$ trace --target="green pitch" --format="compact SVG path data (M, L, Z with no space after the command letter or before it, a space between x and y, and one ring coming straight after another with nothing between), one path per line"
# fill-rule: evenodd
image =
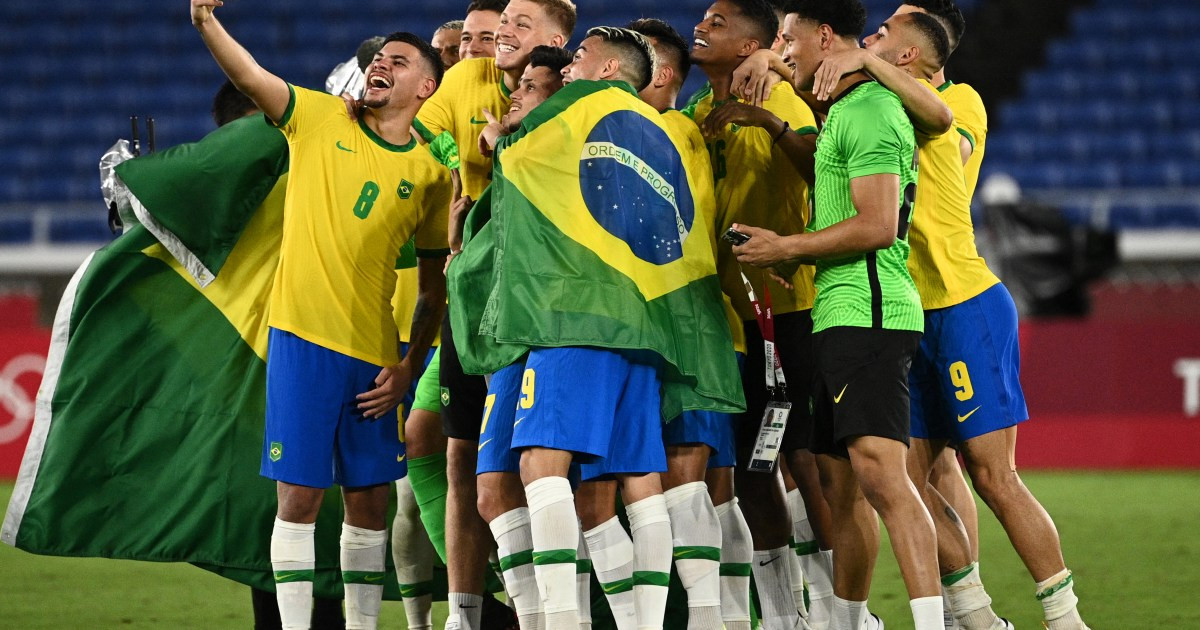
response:
M1082 611L1094 630L1138 628L1200 628L1200 606L1191 587L1200 583L1200 538L1192 536L1200 511L1200 473L1038 473L1022 475L1058 524L1068 564L1075 572ZM189 565L35 556L0 544L0 626L26 629L76 627L103 628L251 628L249 589ZM1040 628L1041 608L1033 597L1033 585L992 515L981 504L982 574L997 611L1023 630ZM884 618L890 630L912 629L911 617L896 565L886 542L880 556L869 608ZM385 602L380 628L405 628L403 609L399 602ZM0 505L7 505L12 483L0 484ZM435 628L443 625L444 605L435 606Z

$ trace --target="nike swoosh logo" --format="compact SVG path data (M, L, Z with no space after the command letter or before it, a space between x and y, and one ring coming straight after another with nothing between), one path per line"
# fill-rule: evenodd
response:
M848 386L848 383L847 386L846 384L838 395L834 397L834 404L838 404L842 398Z
M377 582L382 582L386 577L382 575L369 575L363 577L364 581L372 583Z
M521 423L525 418L525 416L514 421L513 425L514 427Z
M472 116L471 120L470 118L470 123L474 125L480 125L487 124L487 120L477 120Z
M780 558L782 556L776 556L766 561L761 561L759 562L759 566L766 566L772 563Z
M343 146L339 140L335 144L336 148L348 152L355 153L357 152L349 148Z
M493 439L489 439L479 444L478 449L478 451L482 451L483 448L494 439L493 437Z
M402 454L397 456L397 462L399 463L404 461L406 457L407 456Z
M462 609L471 609L478 608L478 606L476 605L461 605L460 603L459 608Z
M981 408L981 406L977 406L977 407L966 414L957 416L959 423L964 422L971 416Z

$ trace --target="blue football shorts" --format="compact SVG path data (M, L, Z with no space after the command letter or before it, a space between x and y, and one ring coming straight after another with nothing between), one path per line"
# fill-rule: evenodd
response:
M395 409L379 419L365 419L358 410L356 396L373 389L381 367L328 349L302 339L292 333L272 328L268 336L266 424L261 471L262 476L292 484L321 488L336 483L344 487L363 487L396 481L406 474L405 449L402 426Z
M925 311L925 331L910 372L911 434L916 438L944 440L957 444L985 434L1013 426L1028 419L1028 411L1019 379L1019 352L1017 311L1010 294L1002 283L998 283L976 297L954 306Z
M663 437L666 446L685 444L704 444L710 447L712 453L709 458L707 468L731 467L736 465L735 423L739 416L711 411L686 411L678 417L670 421L664 426ZM744 355L736 352L739 369L744 369Z
M504 429L492 424L510 416L500 405L514 410L511 416L511 450L516 451L530 447L542 447L573 452L584 481L603 474L645 473L666 471L666 458L662 438L660 384L655 367L629 361L623 355L609 350L584 347L532 348L521 371L519 382L511 366L493 376L494 409L480 440L486 440L494 434L497 441L502 443ZM481 470L490 442L480 452ZM515 459L508 459L505 470L510 470ZM508 390L503 394L497 389L500 384ZM488 455L489 466L497 460Z

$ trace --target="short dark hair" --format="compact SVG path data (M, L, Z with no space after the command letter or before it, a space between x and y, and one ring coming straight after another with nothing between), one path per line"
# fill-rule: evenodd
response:
M760 48L769 49L774 41L779 29L779 18L775 7L766 0L727 0L738 8L744 18L749 20L752 25L752 37L759 42Z
M425 40L409 32L396 32L387 36L381 46L380 50L389 42L399 42L411 45L418 50L420 54L431 70L436 84L440 85L445 69L438 52Z
M551 70L556 75L560 74L563 69L571 63L572 57L571 52L563 48L544 45L540 45L533 48L530 54L529 63L529 67L545 67Z
M375 36L366 39L361 42L356 52L356 58L360 71L365 71L372 61L376 53L383 47L385 36Z
M830 26L834 33L840 37L858 40L865 29L867 12L860 0L791 0L785 9L787 14L796 14L802 19Z
M663 20L655 18L642 18L629 23L624 27L646 37L656 39L658 44L655 48L659 63L669 63L673 65L676 77L680 83L686 80L691 64L688 44L676 29ZM665 50L667 55L661 54Z
M491 11L499 14L503 12L508 3L508 0L473 0L468 5L464 15L468 15L473 12L478 11Z
M570 39L576 26L577 16L576 5L570 0L528 0L542 8L550 19L561 29L564 36L564 42Z
M221 127L233 121L241 118L259 109L252 100L237 89L230 80L226 80L218 90L213 100L211 114L216 126Z
M913 26L931 45L935 60L936 64L939 68L944 66L950 53L950 46L947 32L936 18L926 13L913 12L905 15L909 19Z
M923 10L937 19L948 34L951 52L957 48L965 32L966 26L964 16L953 0L902 0L902 4L912 6Z
M586 38L597 37L614 48L621 63L622 73L639 93L651 83L656 56L653 47L643 35L634 31L618 27L602 26L589 29L586 33Z

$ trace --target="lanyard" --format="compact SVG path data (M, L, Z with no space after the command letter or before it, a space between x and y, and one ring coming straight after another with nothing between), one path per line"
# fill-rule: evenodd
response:
M764 341L765 373L766 383L771 400L787 401L786 389L787 384L775 342L773 312L769 287L764 285L763 303L760 304L756 294L747 276L742 272L741 277L756 315L758 325Z

